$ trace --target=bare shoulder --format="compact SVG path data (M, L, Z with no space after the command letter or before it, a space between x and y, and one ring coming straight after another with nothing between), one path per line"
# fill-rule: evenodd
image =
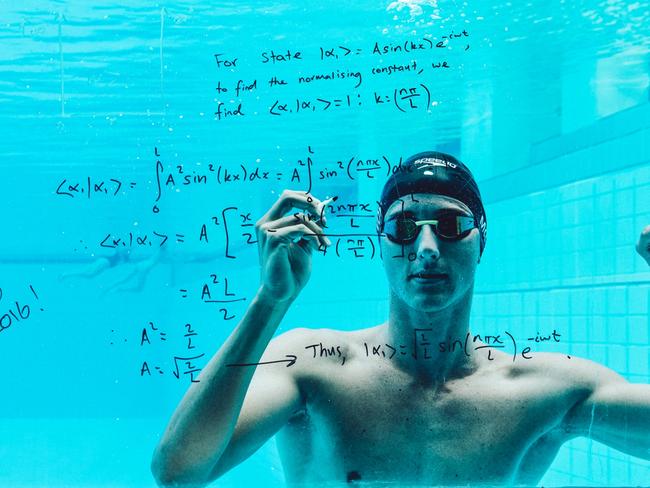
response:
M328 328L315 328L300 327L293 328L275 337L269 345L275 347L292 347L295 349L301 346L306 347L314 343L323 343L323 345L334 343L347 344L354 340L356 331L346 331Z
M313 329L302 327L289 329L278 335L271 340L266 349L263 356L263 361L281 360L287 358L291 358L295 359L294 363L299 366L304 355L304 347L315 339L317 329ZM289 365L294 367L294 364Z
M346 331L328 328L306 328L302 327L288 330L273 339L265 352L265 360L270 360L271 356L286 357L295 357L295 372L301 372L313 371L331 364L339 364L344 361L348 361L356 355L360 341L360 331Z
M604 365L588 359L559 353L553 353L537 352L531 359L519 362L518 366L513 366L513 374L530 374L563 383L566 387L582 390L586 393L592 391L602 384L626 381L622 376Z
M301 344L312 339L314 332L318 329L314 329L303 327L299 327L290 329L273 338L268 347L269 348L277 349L282 348L291 348L294 350Z

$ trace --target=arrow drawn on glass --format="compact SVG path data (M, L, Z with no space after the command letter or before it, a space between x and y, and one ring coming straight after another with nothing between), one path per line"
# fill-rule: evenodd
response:
M254 366L267 364L280 363L284 362L288 363L285 367L289 367L296 363L297 356L290 354L285 355L288 359L279 360L263 362L255 363L230 364L226 365L228 367L233 367Z

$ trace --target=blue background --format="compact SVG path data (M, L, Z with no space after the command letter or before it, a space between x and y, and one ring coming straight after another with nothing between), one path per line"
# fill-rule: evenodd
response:
M589 358L607 365L633 382L649 383L649 268L633 249L641 229L650 223L650 7L648 2L602 1L383 1L347 2L94 2L0 1L0 149L2 225L0 244L0 484L4 486L154 486L149 467L151 452L192 376L182 359L176 379L174 357L200 356L193 363L200 369L232 330L258 284L257 252L246 236L248 218L257 221L284 188L308 190L307 158L312 172L311 191L320 198L336 194L344 204L375 203L389 163L423 150L436 149L455 154L473 170L483 194L488 218L488 244L478 271L471 324L473 333L508 332L520 338L559 331L562 341L535 348ZM277 331L299 326L351 329L376 325L387 318L387 290L379 257L372 254L373 238L365 236L359 258L341 236L339 252L315 257L312 279ZM565 444L541 484L618 485L647 484L650 464L583 438ZM283 485L282 471L272 439L255 455L226 475L218 486ZM355 209L356 216L331 219L332 233L373 233L375 217ZM404 53L373 54L373 47L428 40L445 47ZM363 82L348 78L299 84L297 77L336 71L363 73ZM243 168L270 172L270 181L224 181L222 171L241 172ZM271 116L269 109L276 100L293 105L296 99L311 101L310 109ZM372 75L372 69L415 61L423 72ZM263 64L271 52L301 51L302 59ZM243 116L215 117L219 103L232 112L241 104ZM337 170L339 160L353 169L321 180L320 171ZM183 186L181 176L207 174L207 182ZM239 59L233 69L216 65L215 54ZM236 95L237 81L257 82L256 89ZM378 160L380 170L364 171L358 161ZM119 240L117 250L100 245L108 235ZM286 79L287 86L268 86L271 76ZM465 30L469 36L445 41L442 37ZM340 56L320 60L321 46ZM226 305L205 300L244 299ZM163 247L154 232L170 237ZM431 68L445 59L451 68ZM221 167L220 182L209 167ZM375 94L386 96L387 103L377 104ZM163 186L158 194L156 163ZM200 239L203 224L209 240ZM141 374L145 361L151 374ZM188 337L187 323L197 335Z

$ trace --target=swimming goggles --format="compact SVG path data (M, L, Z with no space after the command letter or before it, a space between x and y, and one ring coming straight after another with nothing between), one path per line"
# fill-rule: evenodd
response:
M411 218L405 217L399 217L384 222L384 232L388 239L396 243L403 244L414 241L419 234L421 226L426 225L431 225L435 234L442 239L451 240L460 240L467 236L473 228L477 227L474 217L464 215L452 214L440 216L437 220L423 220L417 221Z

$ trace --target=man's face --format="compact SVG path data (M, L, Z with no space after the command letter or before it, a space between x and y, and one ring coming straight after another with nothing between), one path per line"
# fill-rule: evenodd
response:
M477 228L472 229L468 235L459 240L449 240L437 236L431 225L422 225L414 240L403 244L394 242L382 235L380 242L385 270L392 293L409 306L420 311L435 311L443 309L459 300L473 284L475 271L480 251L480 236ZM441 195L417 193L395 201L386 212L384 222L401 217L406 217L416 221L433 220L445 214L454 213L469 216L473 215L469 208L463 203L453 198Z

